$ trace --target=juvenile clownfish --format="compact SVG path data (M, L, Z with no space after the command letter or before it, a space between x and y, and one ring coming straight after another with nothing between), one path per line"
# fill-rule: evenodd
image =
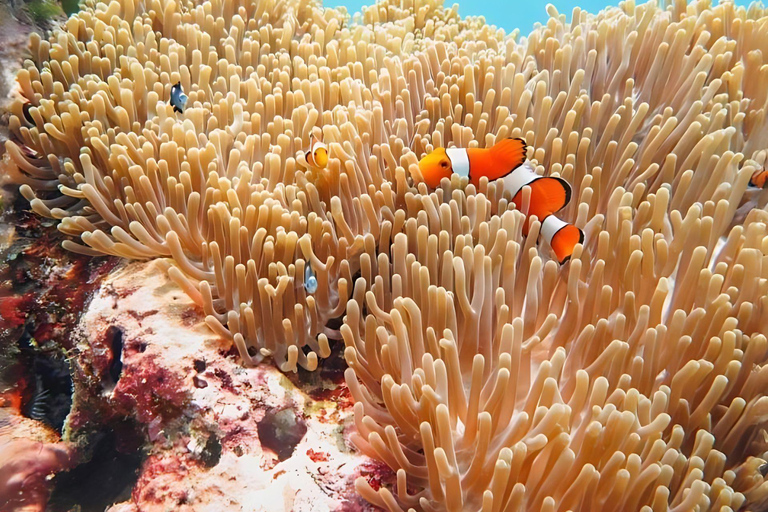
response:
M305 266L304 277L304 287L307 293L312 294L316 292L318 288L318 282L315 274L311 267L311 263L306 262Z
M183 89L180 82L179 82L171 87L171 97L169 103L173 108L174 112L183 113L185 108L188 97L184 94Z
M311 140L309 149L305 152L305 157L310 166L323 169L327 166L328 160L328 149L326 145L313 135Z
M768 188L768 169L764 168L763 169L756 171L752 176L749 183L750 186L760 188Z
M531 194L528 214L537 217L541 222L541 233L553 249L560 263L565 263L571 256L576 245L584 241L584 234L580 229L559 219L553 215L567 205L571 197L571 187L564 179L557 177L547 177L536 174L530 163L526 161L527 143L521 138L507 138L488 148L438 148L420 160L419 169L426 184L433 188L437 188L443 178L448 178L454 173L468 178L471 183L478 185L482 177L486 177L491 181L503 178L505 189L510 191L514 202L518 205L522 204L522 191L525 186L531 187ZM524 227L524 235L528 230L528 222Z
M27 102L25 102L22 106L22 111L24 118L30 125L34 125L35 121L31 114L31 107L32 107L31 103Z

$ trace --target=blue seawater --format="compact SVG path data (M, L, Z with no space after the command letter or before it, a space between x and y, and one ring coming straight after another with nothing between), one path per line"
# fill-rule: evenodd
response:
M454 3L459 3L459 12L461 16L484 16L487 23L491 24L503 29L508 33L519 28L521 35L527 35L532 29L536 22L545 22L548 18L546 11L546 5L552 3L560 13L566 14L569 18L574 7L579 6L582 10L592 13L596 13L609 5L618 5L618 0L612 3L605 0L474 0L445 0L445 5L450 7ZM327 7L345 6L351 15L360 11L362 7L373 4L375 0L324 0L323 5ZM748 5L749 1L737 0L737 4ZM719 0L713 0L712 4L717 4ZM645 0L636 0L638 4Z

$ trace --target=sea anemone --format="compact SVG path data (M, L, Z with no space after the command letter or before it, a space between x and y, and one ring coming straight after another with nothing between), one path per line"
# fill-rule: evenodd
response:
M622 5L594 16L575 9L569 22L550 5L548 22L520 41L435 0L380 2L350 24L344 13L307 0L87 1L83 10L47 40L32 37L32 58L18 76L24 100L16 104L10 127L16 139L7 144L13 176L37 213L62 220L58 229L82 242L65 242L74 251L139 259L166 258L169 276L205 309L210 329L235 343L246 365L270 355L283 370L314 369L330 352L330 339L343 339L356 415L354 442L360 450L386 463L398 474L394 491L357 481L363 497L387 510L709 510L758 508L768 502L764 473L768 403L768 221L766 192L747 189L751 175L765 164L768 130L767 14L761 7L683 1ZM559 175L573 185L573 201L559 214L587 235L569 263L560 267L545 244L537 244L539 222L522 236L530 192L516 206L502 184L483 181L476 187L457 177L432 190L421 181L417 161L435 147L487 147L504 137L523 137L533 149L529 156L540 174ZM303 156L313 135L329 145L327 168L314 168ZM171 87L179 81L190 98L179 115L168 102ZM302 285L306 264L317 274L318 290L310 295Z
M17 102L11 124L18 142L6 145L22 192L38 214L61 219L59 230L84 242L65 241L66 248L86 254L111 254L133 259L169 257L171 277L205 309L212 330L234 341L244 360L251 365L268 354L285 370L314 369L319 358L330 354L328 336L338 336L338 330L325 327L329 319L341 317L365 235L377 234L382 215L394 216L393 171L386 172L356 134L369 130L368 138L382 137L381 106L365 112L339 107L360 100L361 82L352 78L355 49L348 29L340 36L341 14L321 10L313 3L268 2L179 4L168 2L114 1L110 3L92 2L47 41L34 36L31 43L33 58L18 75L20 87L28 103ZM306 168L301 152L320 125L335 157L325 171ZM168 102L171 86L179 81L190 95L184 115L177 115ZM301 285L308 263L318 277L318 290L309 297ZM325 62L335 60L333 78Z

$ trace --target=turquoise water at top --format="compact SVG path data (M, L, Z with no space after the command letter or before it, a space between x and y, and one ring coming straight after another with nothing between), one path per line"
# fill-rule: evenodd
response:
M503 28L507 33L519 27L521 35L527 35L533 27L535 22L545 22L548 18L546 11L546 5L550 3L554 5L560 13L566 14L569 18L574 7L578 6L583 10L593 13L597 13L608 5L617 5L618 1L611 3L604 0L487 0L480 1L474 0L445 0L445 5L450 7L454 3L459 3L459 12L461 16L484 16L487 23ZM372 5L376 0L324 0L323 5L327 7L345 6L351 14L360 11L363 6ZM745 5L750 2L738 1L735 3ZM714 0L712 4L717 4L718 0ZM638 4L645 0L638 0Z

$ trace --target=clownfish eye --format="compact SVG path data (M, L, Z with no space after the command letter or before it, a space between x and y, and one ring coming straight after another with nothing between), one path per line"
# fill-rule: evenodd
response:
M441 167L444 168L448 168L449 165L447 161L442 161L440 164Z

